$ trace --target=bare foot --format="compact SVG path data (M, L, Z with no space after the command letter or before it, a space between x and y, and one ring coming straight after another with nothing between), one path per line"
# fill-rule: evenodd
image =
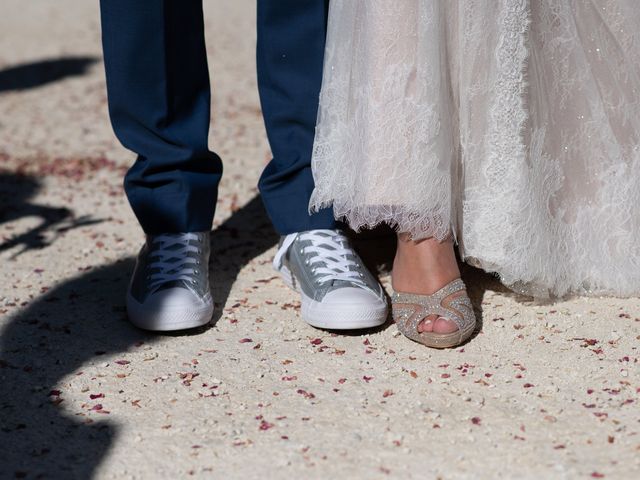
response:
M440 242L432 238L418 241L411 240L407 234L399 234L396 255L394 261L392 275L392 286L394 290L399 292L431 295L452 281L460 277L460 273L451 240ZM430 332L446 334L455 332L458 328L454 322L445 318L434 315L430 315L419 323L418 332Z

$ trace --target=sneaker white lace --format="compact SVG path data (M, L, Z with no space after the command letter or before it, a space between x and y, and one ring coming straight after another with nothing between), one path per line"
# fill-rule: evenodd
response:
M201 254L201 249L197 246L198 238L197 233L186 233L182 234L161 234L151 238L151 252L148 270L153 273L148 274L148 287L151 291L165 283L181 280L193 282L198 272L197 267L201 264L195 256L189 256L189 253Z

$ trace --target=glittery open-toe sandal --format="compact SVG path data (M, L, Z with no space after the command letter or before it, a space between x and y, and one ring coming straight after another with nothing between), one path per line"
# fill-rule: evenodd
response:
M460 279L456 279L433 294L429 295L394 292L392 299L393 318L400 332L410 339L430 347L439 348L447 348L459 345L467 340L472 334L475 328L476 320L473 308L467 293L464 282ZM459 329L451 333L419 332L418 327L421 321L432 314L453 321Z

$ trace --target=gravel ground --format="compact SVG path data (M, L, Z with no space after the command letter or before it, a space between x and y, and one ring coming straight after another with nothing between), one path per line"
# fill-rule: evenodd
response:
M338 335L313 329L300 321L298 299L275 277L270 265L277 239L256 196L255 182L269 155L257 97L254 64L254 1L205 1L210 63L214 85L212 144L226 163L213 238L212 280L217 309L214 325L193 334L149 335L128 325L124 310L124 291L142 235L122 193L122 175L134 157L115 142L107 117L97 3L78 0L3 0L0 34L0 262L3 278L0 291L0 478L328 478L640 478L640 374L639 370L640 306L639 299L581 298L553 304L537 304L504 290L492 277L469 268L464 272L483 328L469 343L455 350L433 351L404 339L390 323L375 331ZM359 240L370 262L382 268L381 278L388 288L389 237L371 234Z

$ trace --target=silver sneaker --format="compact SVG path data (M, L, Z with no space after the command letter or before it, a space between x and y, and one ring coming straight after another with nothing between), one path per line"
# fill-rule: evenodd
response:
M127 296L127 310L130 321L139 328L156 331L172 331L199 327L210 322L213 312L213 302L210 291L208 272L208 264L210 252L209 232L184 233L149 235L139 254Z
M338 230L312 230L292 234L282 237L273 265L288 286L298 291L302 295L301 312L302 319L314 327L329 329L355 329L376 327L386 322L388 311L386 298L380 284L366 268L357 254L350 245L348 238Z

